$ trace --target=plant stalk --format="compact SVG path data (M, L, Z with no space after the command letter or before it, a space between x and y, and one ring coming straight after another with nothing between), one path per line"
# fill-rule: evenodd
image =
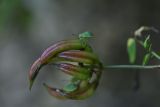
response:
M103 66L104 69L160 69L160 65L106 65L108 66Z

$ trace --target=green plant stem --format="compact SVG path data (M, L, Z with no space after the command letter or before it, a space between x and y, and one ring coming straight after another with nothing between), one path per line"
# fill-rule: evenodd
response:
M106 65L108 66L103 66L105 70L106 69L160 69L160 65Z
M160 56L156 53L153 51L152 50L151 54L156 57L156 58L160 60Z

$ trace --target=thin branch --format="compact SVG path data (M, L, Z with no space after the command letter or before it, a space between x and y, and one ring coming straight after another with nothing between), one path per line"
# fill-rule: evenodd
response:
M108 66L103 66L105 70L106 69L160 69L160 65L106 65Z
M156 53L153 51L152 50L151 54L156 57L156 58L160 60L160 56Z

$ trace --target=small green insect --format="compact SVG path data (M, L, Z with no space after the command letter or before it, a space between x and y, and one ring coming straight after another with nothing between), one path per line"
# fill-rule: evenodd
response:
M79 39L87 39L93 37L93 33L91 32L84 32L80 34L79 35Z
M87 46L87 43L89 38L93 37L93 33L91 32L84 32L78 35L80 40L82 43L82 45Z
M78 87L76 84L72 83L69 84L64 87L63 86L63 90L67 92L71 92L75 91Z

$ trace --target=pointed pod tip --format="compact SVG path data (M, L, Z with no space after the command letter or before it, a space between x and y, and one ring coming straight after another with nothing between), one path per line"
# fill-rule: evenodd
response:
M30 79L29 86L29 90L31 91L33 85L33 81L31 80Z
M29 72L29 90L31 90L33 84L39 72L39 71L43 65L41 64L41 60L39 57L33 64Z
M63 92L59 89L48 86L46 83L43 83L43 85L47 90L50 94L51 95L56 98L59 99L64 100L68 98L66 97L64 92Z

